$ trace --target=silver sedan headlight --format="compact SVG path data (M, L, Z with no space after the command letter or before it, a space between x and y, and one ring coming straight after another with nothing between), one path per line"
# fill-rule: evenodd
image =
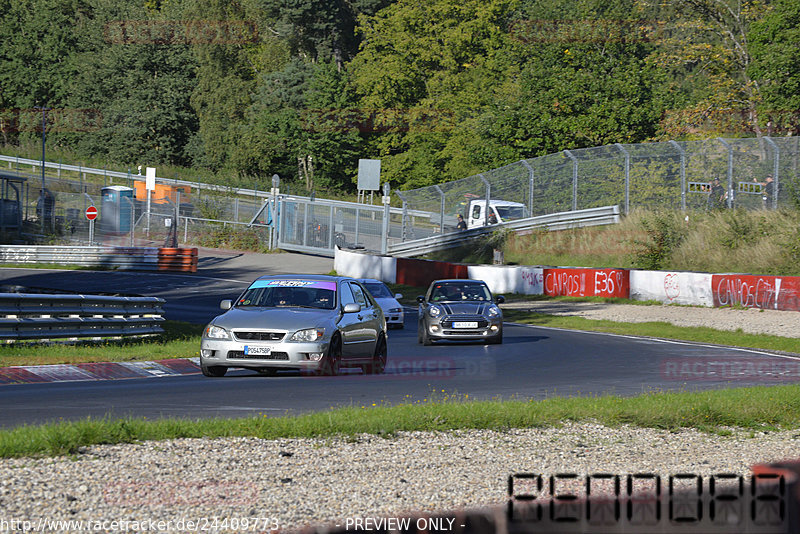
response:
M500 313L500 309L495 305L493 305L488 308L488 316L491 317L496 317L501 314Z
M434 306L433 305L429 307L428 312L429 313L431 317L438 317L441 313L440 307Z
M290 340L300 342L312 342L316 341L320 339L324 336L325 330L324 328L313 328L296 331L291 337Z
M206 327L204 333L204 337L211 339L231 340L231 337L228 331L223 328L211 324Z

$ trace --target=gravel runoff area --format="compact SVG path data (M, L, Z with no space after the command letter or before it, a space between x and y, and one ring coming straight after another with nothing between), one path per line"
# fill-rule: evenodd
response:
M697 307L670 305L645 305L563 301L516 301L503 304L502 309L522 309L537 313L578 316L590 319L601 319L619 322L665 322L684 327L698 326L733 331L740 329L745 333L762 334L796 338L800 336L800 313L793 311Z
M236 520L240 530L263 531L273 526L292 531L311 524L346 525L347 519L387 516L395 517L414 512L448 511L505 503L509 475L523 473L551 474L574 473L582 476L599 472L623 475L646 472L667 475L689 473L705 476L722 473L748 474L752 464L798 457L800 430L760 433L735 431L731 436L711 436L690 429L677 432L626 427L612 429L595 423L570 423L558 428L494 431L464 431L433 433L403 433L392 439L368 436L355 438L262 440L253 438L195 439L88 447L73 457L0 460L0 520L169 521L211 521Z

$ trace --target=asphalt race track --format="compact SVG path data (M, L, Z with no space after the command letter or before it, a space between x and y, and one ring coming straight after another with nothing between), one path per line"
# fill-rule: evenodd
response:
M195 375L175 377L0 386L0 427L103 416L191 417L237 417L263 414L273 416L323 410L337 406L365 406L418 401L455 394L468 395L470 399L513 398L521 399L610 393L628 396L654 390L690 390L761 384L787 383L778 376L788 364L799 365L796 359L761 352L682 342L672 342L506 324L503 345L443 344L424 347L417 343L415 311L407 312L406 328L389 332L389 359L386 375L368 377L353 369L338 377L314 377L288 371L269 378L250 371L235 371L220 379ZM218 276L104 272L0 269L0 283L85 291L122 291L166 298L168 317L202 323L217 314L219 300L234 297L255 277L252 273L211 273ZM759 378L751 371L759 369Z

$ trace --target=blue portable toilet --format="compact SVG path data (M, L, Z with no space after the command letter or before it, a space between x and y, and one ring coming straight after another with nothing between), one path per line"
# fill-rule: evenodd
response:
M134 189L129 187L121 186L108 186L101 189L101 202L100 221L104 231L116 233L126 233L130 231L134 196Z

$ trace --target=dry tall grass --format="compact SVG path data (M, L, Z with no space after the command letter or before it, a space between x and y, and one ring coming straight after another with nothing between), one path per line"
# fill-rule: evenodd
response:
M661 213L651 212L633 212L617 225L552 232L539 231L526 235L514 235L507 243L504 251L507 262L525 265L545 265L603 267L643 267L639 253L653 246L653 236L648 234L646 227L654 227L656 221L680 235L683 239L669 251L660 268L666 270L682 270L712 272L745 272L763 274L800 275L800 213L793 211L762 211L725 210L716 212Z

